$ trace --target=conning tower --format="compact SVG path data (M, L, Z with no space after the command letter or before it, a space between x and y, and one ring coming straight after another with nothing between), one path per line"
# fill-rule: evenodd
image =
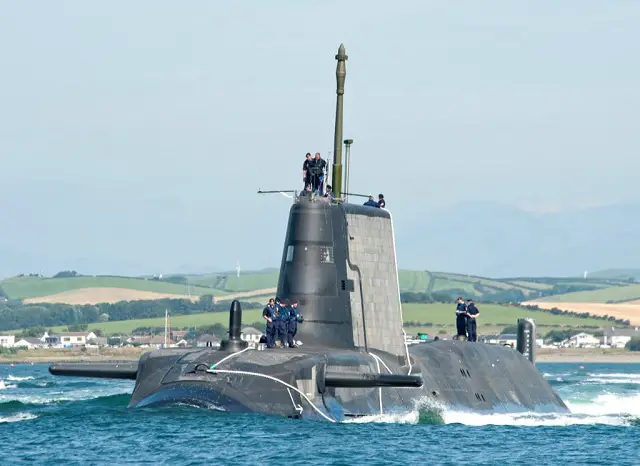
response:
M362 347L367 351L374 349L398 355L400 364L405 365L407 354L404 339L393 226L391 214L386 210L378 208L300 196L290 210L282 257L277 293L280 298L296 299L300 302L305 321L298 328L298 338L306 344L342 348ZM332 184L337 197L341 195L341 149L346 52L341 44L336 58L338 62L336 71L337 89L336 119L334 145L335 155Z

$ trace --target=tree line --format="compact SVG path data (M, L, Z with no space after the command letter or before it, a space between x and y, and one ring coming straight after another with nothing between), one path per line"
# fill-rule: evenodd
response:
M230 303L214 303L212 295L204 295L196 302L180 299L169 299L138 301L125 301L114 303L105 303L94 305L73 305L57 303L24 304L18 300L0 301L0 331L19 328L42 327L47 327L82 324L88 324L111 321L164 317L166 311L173 315L183 315L207 312L224 312L229 310ZM262 308L263 304L251 302L240 302L243 309Z

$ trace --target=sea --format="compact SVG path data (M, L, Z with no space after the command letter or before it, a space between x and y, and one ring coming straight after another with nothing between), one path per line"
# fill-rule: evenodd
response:
M411 464L492 465L515 464L547 465L566 464L578 465L595 464L640 465L640 364L612 363L540 363L536 366L569 407L572 414L482 414L455 410L425 411L421 408L407 414L374 416L336 424L253 414L240 415L189 406L131 409L126 408L134 381L53 377L48 372L46 364L1 364L0 371L0 465L63 463L67 465L119 464L160 465L267 465L361 465Z

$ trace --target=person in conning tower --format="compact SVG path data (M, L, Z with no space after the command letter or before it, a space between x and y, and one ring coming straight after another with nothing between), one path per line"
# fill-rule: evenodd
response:
M386 208L386 202L383 194L379 194L378 197L378 206L381 208Z
M312 169L312 188L316 195L322 196L323 192L324 172L326 165L326 161L322 159L319 152L315 152L315 157L312 161L311 165Z
M456 318L456 324L457 332L456 339L462 339L467 337L466 330L467 313L466 308L464 301L462 297L457 297Z
M468 341L473 342L477 342L477 323L476 319L480 314L478 309L474 303L472 299L467 299L466 307L467 311L467 323Z
M308 186L310 186L312 182L312 167L313 161L311 153L306 153L305 160L303 163L303 167L302 169L303 173L303 177L304 189Z
M274 341L275 325L274 321L275 315L275 302L273 298L271 298L268 303L265 307L263 311L262 316L266 321L266 327L265 331L266 341L267 348L274 348Z
M380 207L376 201L374 199L372 195L369 195L369 199L362 205L367 206L369 206L378 208Z
M297 332L297 324L304 321L298 309L298 302L295 300L293 300L289 309L289 316L287 338L288 336L288 344L291 349L297 347L294 340L295 336Z

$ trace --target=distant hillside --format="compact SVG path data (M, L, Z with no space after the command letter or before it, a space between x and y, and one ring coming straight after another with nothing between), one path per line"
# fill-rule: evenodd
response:
M619 303L640 300L640 284L628 284L624 285L607 287L592 291L582 291L553 296L549 296L535 300L542 302L556 302L560 300L564 302L604 303Z
M179 295L187 297L189 294L198 296L204 294L213 294L217 296L225 294L223 290L215 290L198 286L191 286L164 281L127 277L97 276L82 276L62 278L47 278L31 276L25 276L11 278L0 281L0 285L8 297L12 299L40 298L55 294L90 288L104 288L127 289L153 293Z
M0 289L11 299L23 299L29 302L62 302L73 304L158 299L173 297L196 297L209 293L219 300L252 295L263 300L275 292L278 279L278 268L257 271L242 271L238 278L236 271L196 275L168 275L160 279L148 277L80 276L64 278L45 278L33 276L16 277L0 281ZM540 299L550 300L550 296L564 296L561 301L567 301L588 299L594 302L627 301L640 298L640 285L632 285L626 280L611 278L597 278L519 277L494 279L472 275L440 272L399 270L400 287L405 301L450 301L457 296L495 302L515 302Z
M609 269L593 272L594 273L589 272L588 276L592 278L609 279L614 279L628 281L640 281L640 269L634 268L628 269Z

